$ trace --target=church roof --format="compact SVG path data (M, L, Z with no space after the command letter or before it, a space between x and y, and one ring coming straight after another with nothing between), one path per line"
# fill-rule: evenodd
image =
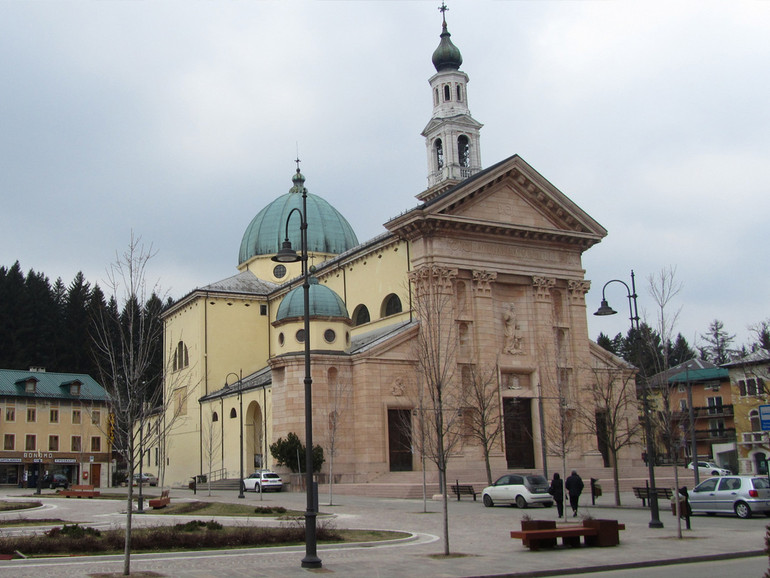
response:
M277 288L277 284L256 278L250 271L245 271L228 278L209 284L200 290L215 292L265 295Z
M331 317L340 317L349 318L348 312L344 302L337 293L325 285L321 285L315 277L311 277L309 281L309 310L310 316ZM292 290L283 298L276 314L276 321L280 321L304 316L304 286L298 286Z
M242 238L239 253L239 264L245 263L254 256L276 254L287 235L296 251L301 247L300 215L302 210L302 194L305 180L298 168L292 180L294 184L288 193L280 196L258 212L246 229ZM327 201L316 195L307 192L308 251L332 254L339 254L359 244L350 223ZM287 229L287 219L296 208L298 214L292 216Z

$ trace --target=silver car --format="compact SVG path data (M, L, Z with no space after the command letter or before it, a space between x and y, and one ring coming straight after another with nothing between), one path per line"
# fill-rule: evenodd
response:
M741 518L750 518L753 513L763 513L770 516L770 482L767 477L753 476L734 476L712 477L697 485L689 494L689 502L693 513L705 513L711 515L719 513L734 513Z
M549 484L546 478L541 475L531 474L508 474L501 477L482 491L482 499L485 506L490 507L497 503L508 504L514 504L521 508L525 508L532 504L541 504L545 507L553 506L553 498L548 492Z
M700 461L697 462L698 470L700 475L709 475L716 476L731 475L732 473L729 469L723 468L714 462ZM693 463L689 463L687 468L693 470Z

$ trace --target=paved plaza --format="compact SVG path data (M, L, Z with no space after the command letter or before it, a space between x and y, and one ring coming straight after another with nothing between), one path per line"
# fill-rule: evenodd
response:
M328 506L328 495L320 494L321 523L332 523L339 528L393 529L411 533L411 538L394 543L318 547L323 568L311 570L300 568L305 547L275 548L166 554L133 554L131 571L164 576L207 577L237 576L284 577L322 575L382 577L391 576L440 577L496 576L545 576L611 568L669 564L687 560L763 555L766 518L762 516L746 520L725 516L692 518L692 530L683 530L683 539L677 539L677 525L667 504L660 503L664 529L649 529L650 513L630 494L623 496L625 507L610 507L611 496L602 497L600 504L581 507L581 514L599 518L613 518L625 524L620 546L607 548L560 548L531 552L509 537L510 530L519 529L522 516L527 514L533 518L556 519L556 509L532 508L525 510L503 506L488 508L470 498L449 501L450 549L457 557L443 558L441 503L429 501L425 514L422 500L388 499L335 495L333 506ZM0 514L4 518L58 518L105 529L123 525L125 501L54 498L51 490L43 490L43 507L35 510ZM122 555L31 560L0 561L0 576L80 576L122 572ZM304 511L305 494L288 492L264 494L247 493L245 499L237 499L237 491L197 492L179 489L171 491L172 503L192 499L281 506ZM150 511L134 517L134 525L183 522L197 517L153 516ZM16 499L31 495L30 490L1 489L2 499ZM237 524L279 523L260 519L218 518L219 522ZM148 493L159 494L154 487Z

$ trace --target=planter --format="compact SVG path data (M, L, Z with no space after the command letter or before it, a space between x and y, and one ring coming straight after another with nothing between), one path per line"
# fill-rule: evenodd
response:
M594 528L598 531L596 536L585 536L585 542L587 546L601 546L599 547L615 546L619 544L619 532L617 520L590 519L582 521L584 527Z
M556 521L552 520L521 520L521 531L556 529ZM556 546L557 542L557 538L542 538L538 539L527 539L523 545L532 548L530 549L548 548L552 548Z

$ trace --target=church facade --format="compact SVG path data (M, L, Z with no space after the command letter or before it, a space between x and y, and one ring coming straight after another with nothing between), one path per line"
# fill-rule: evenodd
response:
M164 336L168 382L177 385L165 393L176 418L155 454L157 473L165 485L182 485L201 473L213 479L238 477L242 459L246 474L260 467L277 469L268 446L293 431L304 441L304 311L300 265L273 262L286 237L297 250L301 245L299 219L294 213L307 193L307 247L314 264L310 289L310 334L314 443L323 446L326 460L321 473L330 474L332 452L334 480L367 483L387 474L432 469L422 458L427 449L419 440L422 410L419 393L425 385L418 344L431 322L419 305L427 287L445 297L441 315L449 341L446 387L454 404L443 408L457 420L457 441L451 449L450 472L483 471L483 447L463 429L463 419L475 409L460 394L476 374L489 375L495 399L493 420L503 431L489 449L493 472L553 469L563 462L550 433L558 420L595 404L588 390L597 368L620 369L627 367L588 339L585 296L590 285L582 265L582 253L605 237L606 230L517 155L482 169L479 124L468 108L468 75L460 70L463 58L451 39L444 19L440 43L432 58L437 73L429 80L434 111L424 131L428 164L428 188L416 194L420 204L385 223L386 233L360 243L346 218L319 196L309 193L298 165L291 189L261 210L246 228L240 248L238 274L191 292L164 313ZM599 468L606 464L595 430L573 419L567 458L571 468ZM632 450L620 455L630 465Z

